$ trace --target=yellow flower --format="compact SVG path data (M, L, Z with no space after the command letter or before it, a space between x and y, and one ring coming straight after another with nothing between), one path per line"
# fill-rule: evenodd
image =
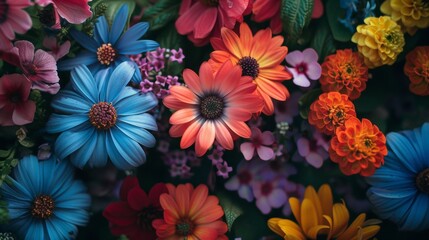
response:
M403 47L405 44L404 36L399 25L388 16L384 16L380 17L369 17L364 20L365 24L357 26L357 32L352 37L352 41L358 45L358 50L364 57L364 61L368 68L375 68L386 64L391 65L395 62L398 55L403 51Z
M418 28L420 29L429 27L429 4L423 0L386 0L381 6L380 11L385 14L391 16L392 20L396 21L400 25L402 26L404 31L408 32L410 35L414 35Z
M364 213L359 215L348 227L349 217L349 213L345 203L337 203L333 204L333 198L330 186L324 183L319 189L317 193L311 185L306 188L304 198L301 203L297 198L292 197L288 199L297 223L288 219L274 218L269 219L268 224L269 228L286 240L294 240L317 239L322 236L326 236L326 239L349 240L366 240L376 235L380 228L377 224L379 220L369 220L365 221L366 217Z

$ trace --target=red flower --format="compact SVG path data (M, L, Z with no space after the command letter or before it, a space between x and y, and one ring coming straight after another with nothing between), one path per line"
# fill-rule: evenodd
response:
M60 16L67 20L70 23L74 24L78 24L82 23L92 15L88 1L92 0L36 0L37 4L44 7L50 4L53 4L54 10L55 12L56 28L60 28Z
M34 115L36 108L35 102L29 100L31 84L23 75L15 74L5 75L0 78L0 125L4 126L19 125L24 125L33 122Z
M152 221L155 219L162 218L163 210L159 201L160 195L168 192L165 184L159 183L152 187L148 195L140 187L136 177L127 177L123 183L120 192L120 200L122 201L112 203L105 208L103 215L110 223L110 227L112 234L117 235L125 234L130 240L156 240L156 233L152 226Z

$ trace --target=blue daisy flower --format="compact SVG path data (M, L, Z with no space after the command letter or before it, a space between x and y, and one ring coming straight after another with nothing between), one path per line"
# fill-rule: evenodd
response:
M89 221L89 215L88 211L91 201L90 197L83 182L73 179L74 172L72 166L66 162L58 162L54 157L40 162L35 156L27 156L22 159L14 170L14 178L9 177L7 183L1 185L0 190L1 195L8 205L9 217L9 221L6 228L18 235L19 239L31 240L38 239L50 239L54 240L63 239L73 239L77 234L77 226L83 226Z
M154 117L146 112L155 107L158 102L156 97L151 93L142 93L130 87L126 86L133 74L134 68L127 62L123 62L110 73L104 74L96 74L94 78L88 68L82 64L71 71L71 87L58 93L51 103L55 112L51 115L46 127L47 133L60 133L55 143L55 151L60 160L70 156L72 164L82 169L87 163L92 167L105 166L109 157L115 166L121 169L129 169L139 166L145 162L146 156L141 146L152 147L156 144L155 138L148 130L157 130L157 125Z
M135 24L124 33L124 29L126 25L128 16L128 7L125 3L118 11L113 21L110 30L106 19L103 15L97 19L94 30L94 34L92 38L85 34L74 29L70 33L72 36L85 50L80 53L74 58L58 62L58 69L63 70L70 70L81 64L86 65L93 73L110 66L114 67L120 63L125 61L132 62L127 55L133 55L138 54L156 49L160 45L152 40L138 40L148 31L149 24L145 22ZM137 65L133 66L137 69ZM137 75L140 72L136 71Z
M367 178L368 183L372 185L367 194L369 199L373 206L375 212L381 218L390 220L400 226L401 230L421 230L429 228L429 123L425 123L421 128L397 133L388 133L387 138L388 154L385 158L385 165L378 169L373 176Z

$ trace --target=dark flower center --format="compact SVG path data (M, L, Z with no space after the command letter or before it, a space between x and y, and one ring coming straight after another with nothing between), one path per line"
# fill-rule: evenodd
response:
M200 0L200 1L203 5L212 7L220 5L219 4L219 0Z
M39 11L38 16L41 23L49 27L54 25L55 23L55 17L54 10L52 4L50 4L43 9L44 10Z
M101 103L94 104L91 108L89 114L89 119L91 124L95 127L100 130L105 130L109 129L116 124L117 116L116 110L111 104L104 102L99 102Z
M239 180L240 183L242 184L246 184L250 183L250 182L252 179L252 175L247 171L242 171L244 172L240 172L237 176Z
M152 230L152 222L154 219L158 219L162 218L163 214L163 210L155 207L148 207L150 208L146 208L139 212L138 215L137 223L142 229L147 230Z
M221 97L214 95L208 95L210 96L203 97L200 102L200 114L206 119L216 119L222 116L225 105L223 100Z
M238 63L241 66L242 70L242 76L250 76L254 79L258 76L259 72L259 65L257 61L253 58L248 56L246 57L244 57L239 60Z
M15 103L19 102L19 101L21 97L19 93L16 92L14 93L9 96L9 100L13 103Z
M6 21L7 19L9 8L9 6L6 2L6 0L0 0L0 24Z
M50 217L53 213L54 207L54 202L51 196L44 195L40 195L42 196L39 196L34 200L31 212L32 216L37 218L46 219Z
M429 168L426 168L426 169L422 171L417 175L416 180L416 184L419 190L425 193L429 194Z
M269 195L272 191L273 190L273 186L272 186L271 182L267 182L263 184L262 183L261 190L261 194L265 196Z
M305 74L307 71L307 65L306 63L303 63L299 64L296 68L298 73L303 74Z
M181 219L176 225L176 233L181 236L187 236L192 233L194 229L194 225L193 224L190 220L186 219Z
M100 63L105 65L109 65L115 60L116 56L116 52L115 50L110 43L106 43L108 44L102 44L97 50L97 56Z

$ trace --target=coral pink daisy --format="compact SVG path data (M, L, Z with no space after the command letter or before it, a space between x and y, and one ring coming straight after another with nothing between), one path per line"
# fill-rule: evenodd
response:
M242 22L243 16L249 4L249 0L183 0L181 6L179 13L179 17L176 21L175 25L179 34L187 35L190 41L192 41L195 45L200 46L207 44L209 42L209 38L213 36L220 36L220 31L222 27L232 29L235 25L237 21Z
M36 0L37 4L44 7L52 3L54 8L55 13L55 17L56 23L60 22L59 16L65 19L70 23L75 24L79 24L84 22L87 18L91 17L92 13L88 4L89 0ZM55 24L58 26L60 24Z
M231 61L226 61L215 75L211 66L206 61L200 66L199 76L190 69L185 69L183 73L184 80L188 87L182 86L174 86L170 88L170 95L164 99L164 105L173 110L177 110L171 117L169 121L172 126L169 132L172 137L182 137L180 144L182 149L190 147L195 141L195 147L197 156L202 156L213 144L215 140L224 148L229 150L233 148L233 140L237 135L241 137L248 138L252 135L249 126L244 122L251 118L252 114L258 111L262 108L262 99L254 94L256 86L250 77L242 77L242 72L240 66L233 66Z
M34 102L29 100L31 84L23 75L15 74L5 75L0 78L0 125L5 126L20 125L24 125L32 122L34 117L36 106Z
M15 39L15 32L20 34L24 34L31 28L32 24L31 18L28 13L22 9L32 5L31 1L27 0L0 0L0 50L8 50L13 47L11 41L11 40Z

